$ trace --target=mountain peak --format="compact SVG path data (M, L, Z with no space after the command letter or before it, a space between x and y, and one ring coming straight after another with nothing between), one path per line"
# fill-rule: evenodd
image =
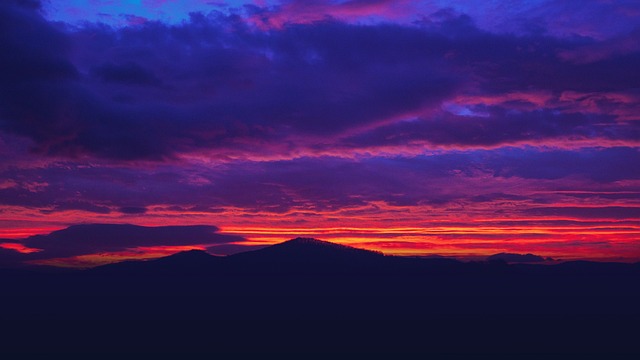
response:
M154 260L155 262L168 264L172 264L182 266L194 266L197 264L207 264L214 260L217 257L210 254L203 250L194 249L176 253L165 257Z
M137 274L144 273L168 273L179 274L192 273L197 274L209 270L213 267L217 266L219 257L209 254L202 250L190 250L180 252L164 257L144 261L134 260L104 265L91 269L92 272L105 273Z
M282 264L296 264L327 263L325 262L351 264L382 257L382 253L352 247L312 238L299 237L258 250L232 255L230 256L235 259L250 259L255 262L266 262Z
M325 241L324 241L313 238L302 237L298 237L290 240L284 242L287 243L300 243L304 244L305 243L309 244L324 243L330 243Z
M354 247L321 240L313 238L299 237L277 244L268 247L277 250L289 250L299 252L305 252L340 253L348 254L346 253L356 254L381 255L380 253L368 250L356 248Z
M488 257L487 258L488 261L503 261L509 263L531 263L544 262L548 260L553 260L550 258L545 258L541 256L529 253L525 254L509 253L501 253L495 254Z
M283 245L292 246L324 246L331 247L339 249L353 249L352 247L326 241L320 240L313 238L302 237L298 237L275 245L273 246L285 246Z
M212 257L213 256L203 250L195 249L191 249L193 250L188 250L176 253L166 257L168 258L172 258L177 259L175 258L192 259L208 259Z

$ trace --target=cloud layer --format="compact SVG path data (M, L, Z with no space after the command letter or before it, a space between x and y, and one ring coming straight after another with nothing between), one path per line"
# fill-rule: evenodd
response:
M366 148L422 140L428 144L448 146L492 146L521 142L543 143L565 138L614 140L638 145L637 113L639 76L635 68L640 55L640 48L622 52L612 51L586 62L568 54L600 51L584 41L538 35L497 34L478 29L470 17L446 11L413 26L385 23L362 25L327 20L263 30L255 27L243 17L220 13L192 14L188 22L172 25L152 21L138 26L116 28L95 24L76 29L50 23L30 8L4 4L1 11L4 25L2 71L2 129L32 139L34 151L47 155L92 156L118 160L163 159L204 150L226 153L280 153L313 145L332 146L334 136L361 139L348 144ZM627 117L610 110L622 104ZM564 102L569 95L579 99Z
M449 251L481 256L499 252L533 252L552 257L640 258L637 247L640 174L636 165L640 160L640 43L637 6L629 3L535 1L507 7L506 3L377 1L297 1L179 6L178 2L145 2L130 8L104 4L101 21L76 22L78 16L91 20L93 10L76 1L77 13L36 1L14 0L0 3L0 199L1 226L8 233L34 234L43 228L61 228L81 222L151 225L216 224L224 231L250 237L245 245L259 245L279 239L278 227L307 231L304 235L332 235L334 240L400 252ZM60 257L88 255L76 241L60 242ZM372 235L382 227L416 230ZM5 245L2 251L18 257L18 245ZM103 251L122 252L124 244ZM611 26L594 26L596 17ZM47 248L32 258L55 251ZM477 224L487 224L479 234Z
M222 235L217 233L218 229L214 226L171 226L149 227L121 224L85 224L76 225L45 235L35 235L18 242L7 240L0 242L4 247L0 255L6 257L5 261L17 260L16 254L4 249L12 249L11 244L20 244L20 247L12 246L23 254L19 260L33 263L48 264L47 260L63 260L77 261L79 257L97 254L108 258L110 254L120 255L124 252L138 252L139 256L145 255L145 249L160 250L167 248L185 249L189 247L205 248L211 246L243 241L241 237L229 235ZM92 265L90 259L86 259L86 263L80 263L77 265Z

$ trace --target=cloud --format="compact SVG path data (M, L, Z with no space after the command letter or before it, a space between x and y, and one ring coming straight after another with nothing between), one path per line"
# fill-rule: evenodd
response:
M79 123L74 120L61 121L55 117L57 104L68 96L73 96L69 87L79 76L77 69L66 56L71 46L70 40L53 25L44 21L34 7L35 2L19 2L21 6L12 6L13 2L0 4L0 21L3 35L0 39L0 45L4 50L0 56L0 127L7 131L21 134L28 133L30 138L42 146L48 146L55 137L64 136L74 129ZM48 113L52 121L43 121L42 117ZM29 8L23 5L30 4Z
M165 247L195 245L208 246L224 244L244 240L238 236L218 234L218 228L214 226L171 226L149 227L121 224L88 224L84 225L74 225L62 230L55 231L47 235L36 235L17 241L22 245L28 248L41 250L36 252L20 254L12 254L11 260L15 262L18 258L23 261L28 261L61 258L66 258L84 255L115 253L138 248L153 247ZM15 243L16 241L6 240L2 243ZM4 253L14 250L0 249Z
M121 207L118 209L121 213L126 214L131 214L133 215L138 214L142 214L146 213L148 209L144 207L124 206L126 207Z
M626 206L586 206L582 207L572 206L555 206L550 207L534 207L523 210L523 213L530 215L545 217L562 217L582 219L640 219L640 207Z
M43 168L21 169L11 168L0 172L0 178L6 179L8 185L0 189L0 205L25 208L49 214L75 210L112 216L172 214L179 217L190 213L223 214L233 208L248 212L285 214L290 211L311 211L322 212L344 210L384 203L395 206L440 208L454 204L482 206L516 204L526 207L563 201L574 204L578 191L599 204L632 201L639 190L632 183L640 179L640 171L629 164L640 161L640 154L636 148L586 148L579 151L512 148L447 152L409 157L310 157L272 161L234 161L212 166L208 164L188 164L188 172L183 163L143 168L127 166L97 166L64 162ZM49 185L34 193L23 186L24 179L36 179ZM619 182L629 182L624 188Z
M40 212L44 214L51 214L57 212L67 211L72 210L79 210L99 214L108 214L112 211L109 207L105 206L97 205L84 201L73 200L65 201L59 201L58 199L52 207L49 207L42 203L43 208L40 209Z
M460 105L478 117L437 111L445 103L476 94L487 98L528 91L555 93L614 94L628 93L639 87L640 77L635 69L640 52L633 48L584 63L569 62L560 55L586 49L583 41L534 34L522 35L490 33L477 27L472 17L453 11L439 11L415 24L366 23L356 24L334 19L293 23L273 29L259 29L243 14L193 13L188 21L174 25L153 21L130 27L112 28L102 24L86 24L78 29L46 21L38 12L9 2L0 6L0 16L7 28L0 45L6 50L0 57L0 130L31 139L35 153L73 158L88 156L124 161L141 160L167 161L185 154L207 151L227 156L286 153L305 148L312 154L314 146L332 146L337 139L346 137L350 147L395 146L405 141L423 140L435 145L497 145L567 136L634 140L638 127L617 119L638 112L633 104L608 104L614 108L624 107L624 112L592 115L582 109L564 110L560 104L542 105L542 109L514 112L515 102L494 105L482 103ZM384 2L351 2L335 7L319 2L322 8L363 10L392 6ZM296 2L285 6L310 9Z
M133 62L126 62L128 63L121 64L105 63L92 69L92 74L103 81L108 82L147 86L155 86L160 85L161 82L156 75L137 64Z
M262 7L246 5L250 15L249 19L259 26L266 28L280 28L289 24L298 24L311 23L324 20L328 18L355 22L361 20L380 18L387 20L399 20L406 21L413 18L420 7L416 2L404 0L386 0L348 1L338 2L322 0L310 1L293 0L277 2L273 7Z
M637 27L637 20L640 15L640 6L637 2L631 1L570 0L559 2L550 0L532 2L532 7L527 9L527 13L522 14L517 20L522 22L524 17L531 25L535 24L538 28L556 36L606 39L630 32Z
M588 44L571 51L563 52L559 54L562 59L580 64L598 62L612 57L629 54L640 51L640 28L637 28L629 34L604 41Z
M555 141L570 138L574 141L579 139L590 140L597 138L634 141L640 137L640 127L634 124L620 124L612 121L611 116L576 113L561 113L549 110L520 111L498 107L474 106L458 109L459 112L469 112L461 115L443 111L426 117L407 120L381 126L344 139L344 146L355 148L368 148L396 146L418 142L434 145L457 146L461 148L468 147L499 146L522 143L534 145L543 144L551 144Z
M508 177L515 176L532 179L559 179L571 176L581 176L600 183L606 183L626 179L640 179L640 169L629 165L640 160L640 152L638 148L624 147L599 148L582 149L577 151L558 150L529 152L525 150L502 151L500 158L491 163L497 176Z
M397 46L408 46L416 35L416 31L391 25L364 28L332 22L315 25L288 28L272 33L254 32L233 17L193 15L190 22L175 27L157 23L118 30L95 25L75 32L55 27L34 13L25 18L17 16L16 11L4 11L4 16L15 22L14 29L29 28L35 44L40 33L54 40L25 57L29 62L4 60L3 74L10 76L3 88L13 90L2 94L5 105L2 117L4 130L32 138L39 153L75 156L85 154L118 159L162 159L176 153L205 148L232 147L235 141L258 139L279 140L277 133L293 133L323 135L332 134L436 103L453 92L459 79L441 70L442 62L422 53L403 54L397 52ZM18 54L30 52L23 33L17 30L8 36L3 46L9 53ZM77 51L72 56L71 45ZM44 95L54 93L53 99Z

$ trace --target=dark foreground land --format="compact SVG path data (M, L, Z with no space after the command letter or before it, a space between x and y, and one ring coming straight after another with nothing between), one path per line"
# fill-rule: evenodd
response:
M381 352L470 353L640 353L640 264L572 262L555 265L508 265L502 262L462 263L454 260L397 258L307 239L298 239L260 250L227 257L215 257L196 250L153 261L121 263L72 273L49 273L8 270L0 272L1 308L0 352L288 352Z

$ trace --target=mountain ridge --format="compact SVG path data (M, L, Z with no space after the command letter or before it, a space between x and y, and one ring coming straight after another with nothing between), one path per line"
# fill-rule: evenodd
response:
M474 274L486 273L506 275L511 273L532 274L572 274L589 273L624 274L640 272L640 263L604 263L585 261L558 262L553 264L541 263L510 263L502 261L491 261L491 257L482 262L462 262L456 259L439 257L431 258L420 258L385 255L380 252L367 250L307 237L298 237L259 249L223 256L212 255L203 250L191 250L180 252L164 257L146 260L132 260L99 266L85 271L104 274L113 273L179 274L183 273L201 276L216 274L249 273L279 273L283 274L306 273L321 274L359 272L373 273Z
M292 346L316 352L320 349L378 351L375 347L380 345L391 351L398 349L425 350L425 339L430 339L429 348L441 351L459 347L462 342L473 350L489 345L491 350L538 349L542 352L565 351L638 351L636 334L628 331L640 318L638 309L640 264L600 264L577 262L564 265L510 264L503 262L462 262L450 259L424 259L390 256L328 244L319 240L293 239L247 255L215 256L200 250L191 250L152 260L123 262L71 273L0 272L3 295L0 300L7 311L1 312L4 345L20 350L35 346L28 335L38 331L38 349L49 349L67 341L74 350L78 342L96 350L112 349L116 346L138 350L156 350L165 344L175 351L220 349L234 352L250 345L257 349L296 350Z

